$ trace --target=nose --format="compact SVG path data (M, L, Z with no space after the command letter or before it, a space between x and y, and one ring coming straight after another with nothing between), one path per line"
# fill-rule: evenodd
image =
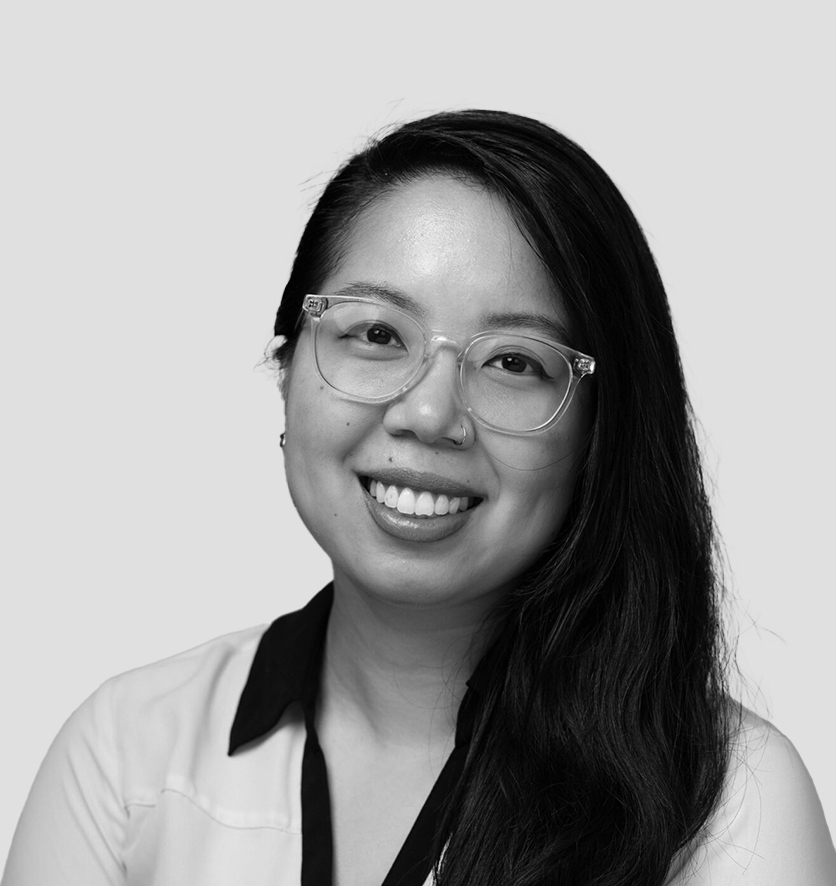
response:
M442 444L459 448L469 448L475 438L475 430L461 397L456 348L444 347L438 349L431 357L423 373L409 389L387 405L383 421L384 429L394 436L411 435L429 446Z

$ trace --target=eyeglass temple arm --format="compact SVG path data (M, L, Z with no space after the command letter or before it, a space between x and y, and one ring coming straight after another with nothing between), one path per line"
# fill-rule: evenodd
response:
M572 363L573 373L579 378L595 373L596 364L594 359L584 355L576 356Z
M303 310L313 317L320 318L328 306L328 298L321 296L306 295L303 301Z

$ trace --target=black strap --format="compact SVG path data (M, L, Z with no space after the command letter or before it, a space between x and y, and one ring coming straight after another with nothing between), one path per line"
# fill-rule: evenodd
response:
M302 814L302 859L301 886L331 886L333 874L333 845L330 800L326 762L312 722L306 722L307 733L302 764L301 796Z
M453 792L461 776L467 751L467 745L458 745L449 756L413 826L383 883L382 886L423 886L435 863L434 852L436 838L446 803Z

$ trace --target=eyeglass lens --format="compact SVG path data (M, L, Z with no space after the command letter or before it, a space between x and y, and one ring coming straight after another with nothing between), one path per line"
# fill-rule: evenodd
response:
M384 400L400 391L418 375L425 361L426 339L424 329L414 318L390 306L358 302L344 302L332 306L323 313L316 331L315 352L318 368L324 379L336 389L350 396L366 400ZM566 356L546 342L512 333L498 333L477 337L466 351L462 366L463 397L475 416L491 426L510 431L533 430L548 422L560 409L570 389L573 372Z

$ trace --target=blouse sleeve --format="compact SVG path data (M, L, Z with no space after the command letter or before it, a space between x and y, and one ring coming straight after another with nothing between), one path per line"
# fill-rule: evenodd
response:
M772 725L746 711L739 737L733 749L728 785L722 805L685 864L668 882L672 886L818 886L836 886L836 853L814 785L798 753L790 741Z
M125 874L121 860L121 849L126 827L126 811L120 797L107 683L72 715L56 737L38 773L21 816L12 844L1 886L124 886Z

